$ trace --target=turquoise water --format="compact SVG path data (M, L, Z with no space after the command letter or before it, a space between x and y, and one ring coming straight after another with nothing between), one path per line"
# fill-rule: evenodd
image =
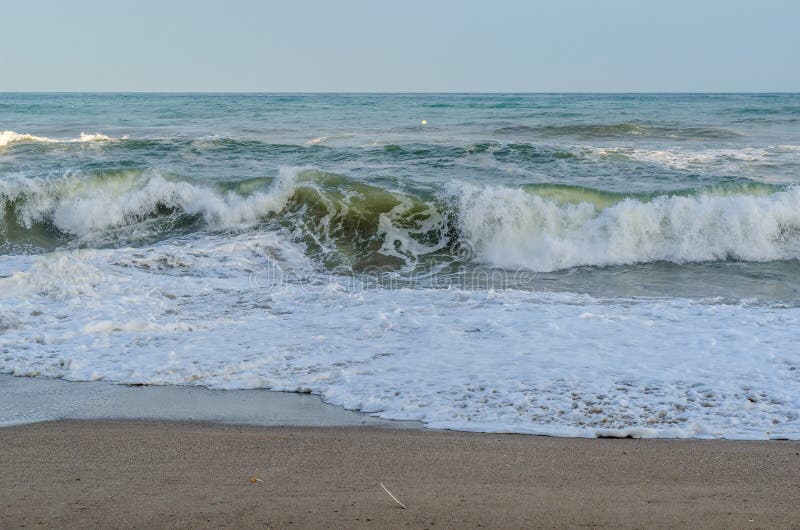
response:
M800 439L800 95L386 95L0 94L0 374L148 385L196 385L225 390L259 388L320 394L326 402L390 419L415 419L437 428L585 436L589 435Z
M793 94L731 95L381 95L4 94L0 96L0 129L46 139L35 142L6 133L0 147L0 199L5 202L5 222L0 225L0 249L7 253L38 253L60 248L154 243L176 237L200 237L207 231L278 229L291 233L324 268L393 271L405 282L459 283L463 271L475 263L508 269L530 268L536 275L503 279L502 286L587 292L602 296L708 296L796 302L800 296L800 240L796 201L800 164L800 96ZM295 168L305 182L278 212L253 212L241 228L217 221L220 214L166 192L108 219L94 209L105 196L154 186L154 179L188 183L220 197L232 192L244 198L271 188L280 168ZM627 199L646 203L675 197L713 198L684 212L678 204L664 205L649 222L676 225L658 234L635 235L631 226L644 222L632 212L613 212L631 219L590 221ZM378 225L400 198L413 202L393 223L423 244L380 253L396 243ZM538 197L562 209L545 217L518 213L538 208L529 198L496 187ZM566 210L582 203L596 210L581 217ZM475 213L475 202L492 201L492 207ZM767 202L780 193L779 204L742 201L742 197ZM770 217L768 226L755 224L753 218ZM481 188L464 199L464 186ZM96 222L75 221L80 215L94 216ZM81 134L101 137L80 142ZM681 239L691 225L697 232ZM421 223L418 215L429 215L428 224Z

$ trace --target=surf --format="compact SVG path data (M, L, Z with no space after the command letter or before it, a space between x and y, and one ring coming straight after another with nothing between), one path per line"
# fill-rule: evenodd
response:
M148 234L154 241L188 233L232 231L282 230L304 245L308 252L327 267L346 266L360 268L371 262L391 263L394 268L412 268L425 257L435 255L460 256L459 249L470 248L469 260L500 267L525 267L544 272L583 266L606 266L663 261L677 263L736 260L757 262L800 259L800 187L752 183L725 185L663 193L627 194L583 187L552 184L517 186L481 185L451 179L441 187L415 193L367 184L347 177L310 168L283 167L276 176L217 183L200 182L151 170L102 172L96 174L68 173L57 179L21 178L0 182L0 238L9 241L47 241L52 245L76 243L91 246L113 234L117 244Z
M0 147L4 147L14 143L76 143L99 142L105 142L113 140L111 137L98 133L92 134L81 132L78 138L64 139L57 139L24 133L19 133L9 130L0 131Z

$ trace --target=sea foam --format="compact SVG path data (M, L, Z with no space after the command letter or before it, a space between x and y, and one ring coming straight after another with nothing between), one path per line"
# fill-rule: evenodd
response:
M16 142L60 143L76 143L99 142L111 141L113 139L100 133L93 134L81 133L78 138L70 139L55 139L46 137L36 136L25 133L19 133L8 130L0 132L0 148Z
M317 393L330 403L392 419L415 419L435 428L577 436L776 438L800 439L800 382L796 333L800 309L685 299L596 299L590 296L565 293L414 288L389 290L369 288L332 275L323 283L285 277L279 285L252 284L252 271L266 266L287 272L302 264L302 253L280 235L263 233L159 245L151 248L61 251L45 256L17 256L0 259L0 303L6 328L0 332L0 372L17 375L57 377L72 380L106 380L132 384L194 384L220 389L258 388Z
M610 194L578 188L483 186L456 181L449 182L434 200L359 184L343 177L300 168L283 167L275 179L244 192L174 178L155 172L123 172L95 177L72 173L57 179L11 179L0 182L0 201L5 201L9 219L29 228L37 224L54 227L63 234L84 238L163 215L184 214L202 219L204 228L215 230L233 228L246 230L271 217L279 218L301 238L311 239L328 250L367 243L379 253L413 263L426 254L448 252L467 247L475 261L501 267L526 267L541 273L581 266L606 266L664 261L678 263L732 260L757 262L800 259L800 186L782 188L765 186L703 188L682 194L634 195Z
M168 179L158 173L119 172L112 178L87 178L83 175L69 173L58 179L21 179L0 181L0 198L9 203L20 202L16 215L20 223L29 227L36 223L48 223L65 233L77 236L88 236L100 231L135 223L154 214L160 209L177 210L184 213L201 216L216 227L225 227L256 222L259 218L282 209L293 190L295 171L286 169L268 191L242 196L232 192L222 193L209 186L195 184L185 181Z
M507 267L525 266L540 271L550 271L580 266L601 266L663 261L682 263L732 259L757 262L800 258L800 187L793 187L767 195L725 194L701 191L691 196L664 195L648 200L628 198L600 210L593 203L561 204L518 188L451 183L448 187L449 196L456 208L459 233L476 251L479 258L488 263Z

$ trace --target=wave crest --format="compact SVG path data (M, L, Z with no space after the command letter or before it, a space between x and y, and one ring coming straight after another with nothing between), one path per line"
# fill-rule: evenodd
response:
M741 133L729 129L699 126L678 126L637 123L577 123L579 124L523 125L511 125L498 128L494 132L501 135L531 135L539 137L571 137L588 140L593 139L620 138L631 138L699 140L722 140L740 137Z
M540 271L551 271L581 266L606 266L661 261L680 263L723 260L768 261L800 258L800 186L764 195L707 191L692 195L661 195L648 200L629 196L601 209L587 201L570 204L553 201L521 189L501 187L482 187L461 183L451 183L448 191L457 212L457 226L460 237L468 240L477 251L478 258L493 265L530 267Z
M81 132L78 138L62 140L45 137L36 136L25 133L19 133L8 130L0 132L0 147L6 146L12 143L22 142L41 143L79 143L100 142L111 141L113 138L99 133L91 134Z
M0 198L5 199L7 220L11 214L20 225L30 228L37 224L47 224L66 234L74 236L87 236L97 232L138 222L155 215L177 212L204 217L207 223L220 227L225 227L256 222L262 216L282 209L292 189L291 184L294 173L283 173L269 192L257 192L244 196L233 191L223 192L189 182L169 179L157 173L126 171L85 178L83 174L69 174L57 180L34 179L0 182Z
M522 187L482 186L452 180L436 195L417 195L391 190L313 169L282 168L276 178L262 178L230 183L199 183L151 172L122 171L95 175L71 174L58 179L19 179L0 182L0 241L35 241L45 233L56 239L55 246L73 238L100 240L115 230L113 240L127 244L143 239L160 239L197 230L282 230L304 245L310 255L328 267L348 266L358 270L371 265L410 268L427 256L444 256L461 261L469 259L499 267L524 267L543 272L582 266L605 266L665 261L679 263L725 260L764 261L800 259L800 186L779 187L762 184L745 184L664 194L624 194L567 186L541 184Z

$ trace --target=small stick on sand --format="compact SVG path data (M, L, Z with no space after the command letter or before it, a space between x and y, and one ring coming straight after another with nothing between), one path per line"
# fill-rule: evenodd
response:
M405 505L401 502L381 483L379 483L379 484L390 497L403 509L406 509L406 505Z

